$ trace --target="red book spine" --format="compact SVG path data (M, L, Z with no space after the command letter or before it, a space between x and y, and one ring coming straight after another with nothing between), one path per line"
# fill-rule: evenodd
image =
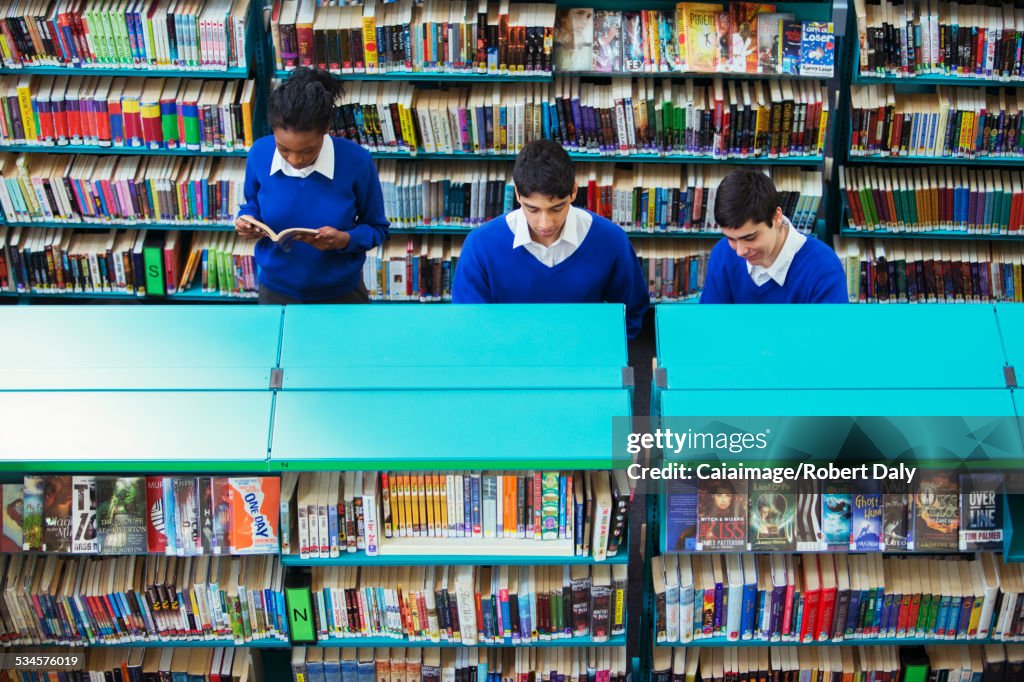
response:
M110 120L120 116L121 124L118 136L114 134L113 126L111 126L111 141L113 146L121 147L125 145L125 135L124 120L122 108L120 100L110 100L108 103L108 116Z
M820 600L819 613L817 619L817 641L827 641L831 639L832 633L831 631L835 612L835 606L837 591L835 587L827 590L822 590Z
M143 131L141 114L137 107L133 107L135 111L123 113L125 142L129 146L133 146L137 147L143 145Z
M158 476L146 477L147 517L147 524L148 546L149 553L162 553L166 551L167 540L164 529L163 508L163 478ZM159 530L154 526L154 522L161 524Z
M162 122L160 117L141 117L142 134L145 145L151 148L158 148L162 146L163 140Z

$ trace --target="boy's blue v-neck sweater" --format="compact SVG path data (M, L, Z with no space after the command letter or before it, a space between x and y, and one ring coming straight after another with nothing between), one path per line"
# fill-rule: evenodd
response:
M503 215L470 232L462 248L456 269L452 293L453 303L591 303L610 302L626 304L627 335L633 339L640 331L644 315L650 305L647 284L634 251L625 233L619 226L600 216L592 214L592 223L584 240L568 258L551 268L543 264L523 246L513 249L514 235Z
M291 227L318 228L328 226L350 233L350 242L344 250L321 251L308 244L292 240L287 251L267 238L260 239L255 246L255 256L260 284L277 293L303 301L315 302L343 296L353 291L361 281L366 252L388 239L388 227L381 188L375 167L368 152L349 140L332 137L335 155L334 179L329 179L317 172L305 178L290 177L281 172L271 175L270 170L276 146L272 135L256 140L248 155L244 188L245 201L238 215L251 215L278 231Z
M726 239L720 240L712 250L708 263L703 292L699 303L738 303L742 304L763 303L767 304L790 303L849 303L845 272L835 252L820 240L809 236L805 243L796 253L785 278L785 284L781 286L771 279L759 288L748 273L746 261L735 253Z

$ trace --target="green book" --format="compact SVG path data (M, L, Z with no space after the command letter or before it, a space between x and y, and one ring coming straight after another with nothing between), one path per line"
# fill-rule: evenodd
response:
M145 271L145 291L147 296L162 296L166 294L164 271L163 240L161 236L155 233L151 233L146 236L143 247L143 260Z

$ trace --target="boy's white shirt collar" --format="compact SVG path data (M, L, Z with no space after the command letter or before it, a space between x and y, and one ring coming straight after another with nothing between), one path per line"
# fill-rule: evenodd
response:
M324 135L322 146L315 163L308 167L301 169L296 169L287 162L276 148L275 149L270 170L271 175L279 171L283 172L286 176L303 178L307 177L313 173L318 172L329 180L333 180L334 176L335 156L334 146L329 135Z
M779 286L784 286L788 271L799 249L806 243L807 237L795 229L787 217L783 216L783 220L788 228L786 239L775 261L767 268L757 265L747 264L748 273L757 286L762 286L770 280L774 280Z
M506 215L506 222L514 236L513 248L525 247L533 256L550 268L572 255L586 237L592 222L592 215L576 206L570 206L565 223L558 239L548 247L534 241L530 233L529 225L522 208L513 211Z

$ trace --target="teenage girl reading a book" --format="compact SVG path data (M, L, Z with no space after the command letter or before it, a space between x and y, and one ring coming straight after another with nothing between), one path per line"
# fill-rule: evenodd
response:
M325 71L299 68L269 96L268 115L273 134L256 141L248 155L244 188L245 199L235 223L236 232L244 238L259 239L255 246L260 304L311 303L365 303L370 300L361 276L366 252L389 238L382 193L376 169L368 152L352 142L328 135L338 97L342 94L341 83ZM263 229L242 217L248 215L278 233L291 228L310 228L278 241L272 240Z

